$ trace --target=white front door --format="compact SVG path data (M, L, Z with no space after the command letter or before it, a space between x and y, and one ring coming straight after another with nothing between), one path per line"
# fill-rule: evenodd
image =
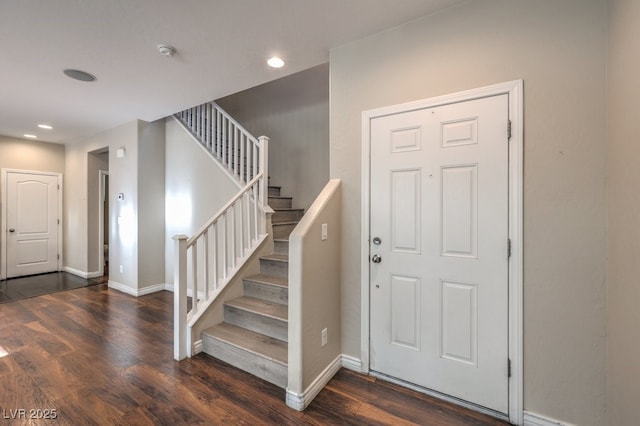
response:
M11 171L6 173L5 185L6 197L6 205L5 209L6 219L6 264L7 278L55 271L59 270L59 181L59 175L17 172Z
M508 238L509 234L508 173L508 95L505 94L378 117L371 120L370 303L370 369L502 413L508 413L509 390L508 367Z

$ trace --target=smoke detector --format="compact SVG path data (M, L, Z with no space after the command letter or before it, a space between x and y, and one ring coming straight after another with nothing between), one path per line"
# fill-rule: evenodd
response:
M172 56L176 53L176 49L172 46L163 44L159 44L158 46L157 44L157 49L160 54L164 56Z

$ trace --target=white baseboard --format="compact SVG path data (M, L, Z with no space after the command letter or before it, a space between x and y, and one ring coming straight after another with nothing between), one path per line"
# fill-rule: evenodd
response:
M194 356L203 351L203 344L202 340L198 340L194 342L193 347L193 351L192 355Z
M342 355L338 355L312 383L302 394L291 391L287 388L286 393L286 405L289 407L298 411L303 411L338 371L342 365Z
M174 292L174 284L172 283L165 283L164 286L164 290L171 291L169 292ZM198 294L198 299L200 300L204 300L204 292L199 291ZM187 296L192 298L193 294L193 290L191 289L187 289Z
M140 296L149 294L165 290L165 285L164 283L160 283L155 285L144 287L138 290L138 296Z
M163 283L150 286L144 287L140 289L135 289L121 283L111 280L108 281L108 286L110 289L114 289L130 295L136 297L137 297L165 290L165 284Z
M524 411L524 426L574 426L574 425L554 419L543 416L535 413Z
M362 363L360 359L347 355L343 354L341 356L341 363L342 367L358 372L362 372Z
M63 266L63 271L82 278L87 279L96 278L102 276L102 274L98 271L93 272L89 272L81 271L71 267L67 266L65 266L64 268Z
M111 280L108 281L108 286L110 289L114 289L129 295L137 297L138 296L137 291L137 290L130 287L121 283Z

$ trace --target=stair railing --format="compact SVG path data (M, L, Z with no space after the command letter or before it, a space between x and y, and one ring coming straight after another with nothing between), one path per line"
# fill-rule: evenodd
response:
M187 109L174 116L190 131L209 153L221 163L225 168L242 186L252 180L260 171L258 163L259 141L232 117L214 102L210 102Z
M191 326L214 301L246 261L267 237L266 213L271 211L268 205L268 137L255 138L213 103L192 108L175 115L244 186L214 216L191 237L183 235L174 236L175 244L174 285L174 359L179 360L192 356Z

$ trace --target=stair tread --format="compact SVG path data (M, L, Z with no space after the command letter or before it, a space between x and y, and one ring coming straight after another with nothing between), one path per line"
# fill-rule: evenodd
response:
M287 362L288 346L286 342L230 324L222 323L206 329L201 333L225 342L229 344L243 349L286 366Z
M298 208L274 208L273 210L277 212L297 212L301 211L304 212L304 209Z
M285 225L294 225L299 223L299 221L285 221L281 222L277 222L272 224L272 226Z
M279 320L286 321L288 320L288 306L286 305L245 296L226 301L224 305L247 311Z
M286 200L292 199L292 197L284 196L275 196L269 195L268 198L279 199L288 199Z
M244 278L245 280L273 285L281 287L288 287L288 279L285 277L268 274L258 274L250 276Z
M278 254L272 253L272 254L261 256L261 259L268 260L283 262L288 262L288 258L289 256L285 254Z
M289 242L289 239L278 238L274 238L273 241L276 242Z

